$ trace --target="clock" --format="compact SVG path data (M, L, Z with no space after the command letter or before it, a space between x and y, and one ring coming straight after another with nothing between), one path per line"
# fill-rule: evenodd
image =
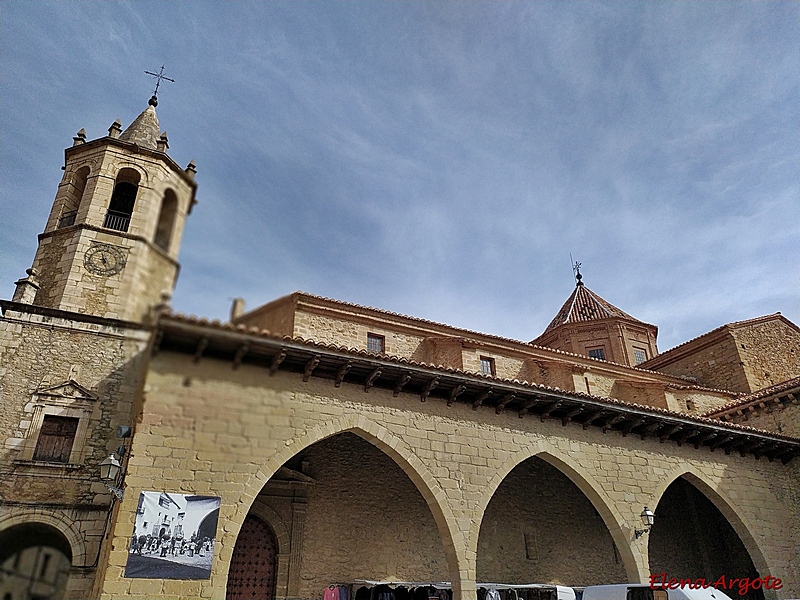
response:
M90 247L86 252L84 259L85 268L92 274L103 276L110 276L118 273L124 268L126 260L123 251L119 248L115 246L107 244L97 244Z

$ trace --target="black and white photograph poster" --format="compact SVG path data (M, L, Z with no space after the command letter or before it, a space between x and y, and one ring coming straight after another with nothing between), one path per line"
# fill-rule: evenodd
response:
M210 578L220 504L220 497L187 495L175 493L147 491L140 494L134 529L129 544L125 578L172 579L188 580Z

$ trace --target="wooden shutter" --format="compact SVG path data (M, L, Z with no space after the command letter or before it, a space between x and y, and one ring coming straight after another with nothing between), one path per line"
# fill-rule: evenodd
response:
M68 463L74 441L79 419L70 417L61 417L45 415L33 458L35 460Z

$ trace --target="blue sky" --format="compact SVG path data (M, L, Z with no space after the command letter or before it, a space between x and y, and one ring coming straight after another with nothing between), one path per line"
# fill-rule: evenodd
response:
M225 319L233 297L244 296L250 309L296 289L526 341L540 334L574 288L569 253L582 262L586 286L638 319L658 325L661 351L725 323L777 312L798 323L798 199L800 195L800 125L799 121L800 13L797 2L622 2L469 2L4 2L0 8L0 298L11 298L15 281L29 268L61 175L64 149L82 126L90 139L102 137L116 117L126 126L145 108L154 83L143 72L161 67L177 82L163 84L158 109L161 126L169 135L171 156L180 164L197 161L200 202L187 222L181 256L182 270L172 304L177 311Z

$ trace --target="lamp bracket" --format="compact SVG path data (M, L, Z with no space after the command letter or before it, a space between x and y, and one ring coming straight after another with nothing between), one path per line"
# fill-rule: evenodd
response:
M124 497L124 490L120 488L115 487L108 484L105 484L109 491L113 493L113 494L117 499L122 500Z
M634 539L637 539L643 536L649 532L652 526L648 526L643 529L634 529Z

